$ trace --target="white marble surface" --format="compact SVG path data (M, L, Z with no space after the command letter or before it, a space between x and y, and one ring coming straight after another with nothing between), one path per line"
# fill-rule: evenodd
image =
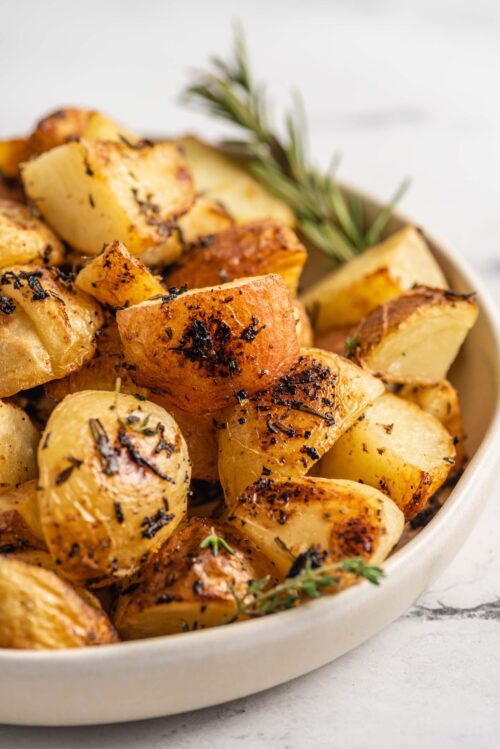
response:
M470 260L498 300L500 293L500 98L497 91L500 68L500 4L493 0L323 2L319 0L276 2L130 2L1 0L0 7L0 136L28 129L35 118L52 107L71 102L99 107L137 129L151 132L195 129L217 135L219 128L180 108L175 101L187 68L203 64L209 52L228 49L231 19L243 18L258 72L271 82L271 90L280 103L292 87L302 89L309 113L314 154L325 162L333 150L344 153L342 177L384 198L404 175L412 175L414 185L404 202L405 210ZM0 727L0 746L10 749L173 747L184 749L204 747L299 749L306 747L461 747L488 748L500 745L500 486L463 550L445 574L408 614L354 652L310 675L260 695L192 714L124 726L55 730Z

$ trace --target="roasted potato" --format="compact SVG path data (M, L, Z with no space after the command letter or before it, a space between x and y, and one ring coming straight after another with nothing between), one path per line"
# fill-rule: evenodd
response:
M383 384L343 358L327 352L314 349L303 349L300 357L293 367L270 389L261 391L234 407L226 421L226 428L218 432L219 450L219 475L227 501L232 501L248 486L261 477L271 476L274 480L304 476L314 464L355 421L358 417L384 390Z
M197 190L206 197L222 204L239 224L257 220L269 219L290 227L296 225L293 213L285 203L271 194L256 180L235 161L216 148L189 135L176 140L184 152L193 174Z
M455 451L453 440L438 420L415 405L387 392L367 409L363 415L333 446L323 458L317 469L319 476L333 479L344 478L362 482L379 489L392 498L404 513L407 521L424 508L430 498L445 481L455 460Z
M137 257L132 256L121 242L114 241L104 247L102 252L90 261L79 273L74 284L83 291L97 299L100 303L113 307L126 307L136 304L156 295L161 295L165 293L165 289L153 274L143 264Z
M296 333L299 345L301 348L313 346L313 330L307 313L303 304L297 299L293 299L293 305L294 315L296 323Z
M465 438L458 393L451 383L446 380L433 385L407 385L402 387L398 394L401 398L413 402L422 409L436 418L444 427L451 436L456 450L455 463L449 474L454 475L460 471L465 459Z
M16 488L12 488L0 494L0 554L26 549L37 550L45 550L46 546L39 518L37 498L37 483L35 479L24 483Z
M39 509L41 526L49 549L67 578L76 583L87 586L101 587L135 572L147 555L169 537L186 513L190 471L186 445L179 429L172 417L157 405L125 394L119 395L103 391L83 391L67 397L56 408L49 419L38 453L40 476Z
M164 243L151 248L141 255L141 259L146 265L156 267L163 267L172 263L180 257L184 248L200 240L220 233L234 225L234 220L224 208L217 202L200 196L195 201L189 211L179 218L176 229Z
M34 478L38 475L36 456L37 447L40 437L38 430L34 427L26 413L22 409L11 403L0 401L0 494L5 491Z
M22 170L23 183L28 196L35 204L49 225L64 239L80 252L90 255L98 254L104 242L123 241L132 254L139 254L153 245L162 243L170 235L177 217L189 209L194 199L193 183L185 161L175 144L167 143L152 145L146 143L136 147L120 142L82 140L59 146L26 163Z
M44 117L37 125L30 138L29 144L32 152L39 154L71 141L83 138L90 140L117 141L124 140L135 144L139 139L129 131L98 112L85 109L73 108L65 108L56 111Z
M391 236L379 245L368 250L330 274L306 291L302 299L308 310L315 309L315 331L320 333L335 327L340 327L357 323L379 305L399 295L416 284L440 288L447 288L448 284L421 233L414 227L408 226Z
M321 334L314 336L315 346L345 357L349 357L356 347L357 342L356 333L357 326L345 326L341 328L335 328Z
M118 641L117 634L103 610L90 605L81 598L72 587L54 573L40 567L6 556L0 556L0 647L22 649L61 649L114 643Z
M286 372L297 358L299 352L295 328L295 321L289 293L282 279L276 274L241 280L211 288L197 289L180 294L173 290L161 300L146 302L117 312L117 320L127 362L134 368L134 379L141 384L163 390L170 401L184 410L198 414L218 411L259 390L270 386Z
M136 639L216 626L228 622L237 615L236 601L231 588L240 596L245 595L249 582L273 573L273 566L262 556L251 542L229 526L194 517L178 529L175 533L144 566L128 587L119 595L113 620L123 639ZM210 537L222 538L224 542L216 548L205 541Z
M13 265L31 263L39 265L55 265L63 262L64 256L64 247L54 233L41 221L33 216L31 211L27 206L15 201L0 199L0 269Z
M444 379L467 334L474 324L478 315L478 306L474 296L424 287L416 288L382 305L363 320L356 331L357 344L353 351L353 361L389 382L419 384L429 384L438 382Z
M15 139L0 141L0 176L9 179L16 179L20 173L20 164L25 161L31 156L32 148L28 138L18 138Z
M77 290L62 278L58 272L32 265L21 266L15 265L0 271L0 369L2 373L0 380L0 397L13 395L21 390L31 388L75 371L94 354L95 347L95 336L103 321L101 309L95 301Z
M203 237L200 242L189 247L167 278L168 285L179 286L187 284L189 288L197 288L215 285L244 277L274 273L282 277L292 294L296 293L299 278L307 256L305 248L291 229L271 221L261 221L234 227L213 236Z
M288 481L263 478L250 486L228 507L226 519L243 535L250 539L277 567L281 575L286 575L296 557L312 548L316 549L318 553L327 552L329 562L335 562L351 556L361 557L374 565L383 561L400 538L404 525L403 515L394 502L376 489L351 481L314 478L297 478Z

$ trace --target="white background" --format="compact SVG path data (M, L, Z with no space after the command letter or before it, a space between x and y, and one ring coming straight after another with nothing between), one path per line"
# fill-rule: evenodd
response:
M383 198L408 174L414 183L404 202L404 210L471 261L497 299L500 291L500 2L471 0L406 2L402 0L356 1L218 2L211 0L172 2L124 1L0 0L0 137L29 130L35 120L51 108L69 104L98 107L137 131L156 133L197 130L205 135L221 135L221 127L181 107L176 100L190 68L203 66L210 52L225 54L230 44L232 20L243 19L257 74L268 81L278 111L293 88L302 90L309 116L313 154L325 166L333 150L344 154L341 177ZM125 726L59 730L0 728L0 746L8 748L180 747L273 747L277 749L311 747L474 747L478 749L500 746L500 564L499 557L500 505L497 491L461 554L419 604L435 609L442 602L459 610L444 616L418 616L417 608L357 650L317 672L266 693L198 713ZM481 604L496 602L497 617L487 618Z

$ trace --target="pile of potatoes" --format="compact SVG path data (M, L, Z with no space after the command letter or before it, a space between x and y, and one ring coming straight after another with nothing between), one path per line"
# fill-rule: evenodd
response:
M418 514L450 476L457 476L464 462L464 434L457 392L445 377L479 311L474 296L452 292L420 232L408 226L297 295L308 252L296 234L290 210L220 152L193 138L154 143L141 139L97 112L66 108L43 119L30 136L0 143L0 647L42 649L99 645L214 626L236 618L235 593L243 597L251 581L268 576L270 586L283 580L299 555L315 549L330 563L355 556L380 565L400 539L405 523ZM214 535L226 541L217 550L205 540Z

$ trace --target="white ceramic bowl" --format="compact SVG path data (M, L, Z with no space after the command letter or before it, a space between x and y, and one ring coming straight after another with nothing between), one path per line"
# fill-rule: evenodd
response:
M327 597L281 614L214 629L95 648L50 652L0 650L0 723L31 725L76 725L118 722L163 716L217 704L272 687L321 666L360 644L402 614L446 567L465 540L488 497L498 470L498 445L500 441L500 358L499 325L496 313L479 281L458 259L433 240L429 241L452 287L459 291L477 290L482 312L450 375L461 395L471 461L447 501L428 525L385 563L387 577L378 589L365 582L334 597ZM392 230L409 221L400 217L393 219ZM313 275L321 273L321 262L313 262ZM369 212L377 208L375 202L365 199Z

